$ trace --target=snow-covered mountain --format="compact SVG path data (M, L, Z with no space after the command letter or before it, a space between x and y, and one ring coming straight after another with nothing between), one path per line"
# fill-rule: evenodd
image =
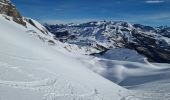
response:
M161 27L155 28L138 24L133 25L129 23L120 21L116 22L110 21L93 21L95 22L91 22L80 24L71 24L61 25L63 24L57 25L45 25L48 30L55 35L56 39L61 40L59 41L65 42L71 44L75 44L79 46L81 48L87 48L86 53L90 54L99 53L103 53L108 50L114 48L126 48L134 50L148 58L150 62L151 61L165 63L170 63L170 40L169 35L170 37L169 30L170 28L166 27ZM91 49L96 49L92 51Z
M18 12L12 3L8 0L0 0L1 7L8 5L13 6L6 10L7 11L2 10L3 13L0 13L0 100L170 100L169 92L170 94L170 81L169 77L170 73L170 68L169 64L165 64L151 63L147 62L144 56L138 54L136 51L128 49L120 48L115 49L111 49L104 53L102 57L98 53L96 56L82 55L76 52L87 52L87 46L80 48L78 44L63 43L57 40L55 36L49 32L48 32L46 28L36 21L30 18L21 17L23 16L18 17L4 13L10 11ZM99 52L103 49L102 45L97 52L96 48L89 48L95 51L89 51L94 53ZM14 18L22 20L23 24L14 20ZM120 46L124 47L124 44L119 43ZM115 53L114 56L111 56L112 53ZM73 52L67 52L71 50Z
M42 32L43 27L37 22L31 19L26 19L22 18L26 25L23 25L12 20L11 20L13 16L8 16L0 13L0 100L59 100L92 100L106 100L121 99L125 95L127 90L125 88L121 87L110 81L93 72L86 67L79 61L63 52L58 51L50 47L46 42L43 42L39 39L46 40L52 40L52 36L46 32ZM118 95L122 92L122 96ZM9 17L9 20L5 19Z

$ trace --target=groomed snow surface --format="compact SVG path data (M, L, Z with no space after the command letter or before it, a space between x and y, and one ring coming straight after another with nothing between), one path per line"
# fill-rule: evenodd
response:
M31 33L30 29L38 32L35 28L27 23L27 28L17 24L11 21L6 20L0 15L0 100L170 100L170 82L169 78L170 74L170 66L167 64L150 64L145 60L144 62L122 61L114 59L110 59L107 58L86 56L70 53L65 50L61 50L61 48L53 47L43 43L43 42L33 35Z

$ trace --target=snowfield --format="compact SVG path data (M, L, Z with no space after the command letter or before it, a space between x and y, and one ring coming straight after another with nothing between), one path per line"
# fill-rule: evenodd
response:
M2 16L0 19L0 28L1 32L0 41L0 71L0 98L3 100L16 100L20 99L25 100L66 100L75 99L90 100L115 99L121 99L122 96L118 96L121 94L123 95L127 90L123 88L100 76L94 73L88 69L81 63L77 60L51 48L38 39L27 33L27 28L17 24L4 19Z
M140 55L135 54L135 56L128 58L123 56L118 59L114 58L108 58L109 52L106 58L96 57L81 55L77 53L71 53L63 48L62 43L55 41L56 45L54 46L50 46L45 42L45 43L40 40L40 37L46 40L53 40L52 35L44 34L39 30L27 22L27 28L12 21L7 21L4 17L0 15L0 100L170 100L170 65L166 64L154 64L148 63L146 59L141 56L140 61L143 59L143 62L132 62ZM36 23L37 27L42 28L40 24ZM128 60L124 61L125 57Z

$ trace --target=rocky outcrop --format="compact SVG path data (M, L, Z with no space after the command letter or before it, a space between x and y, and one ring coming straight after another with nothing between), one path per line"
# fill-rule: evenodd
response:
M44 34L48 35L48 30L44 27L41 25L36 25L37 21L35 24L35 21L33 19L25 18L25 22L26 21L33 26L38 29L38 30ZM40 27L37 26L42 26Z
M16 8L11 2L10 0L0 0L0 14L2 14L12 17L13 21L15 21L15 22L24 26L26 26L26 24L23 20L22 16L21 15Z

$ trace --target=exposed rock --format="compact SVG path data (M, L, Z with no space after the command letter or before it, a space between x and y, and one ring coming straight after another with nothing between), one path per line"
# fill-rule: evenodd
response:
M36 28L44 34L48 35L48 30L47 29L43 27L39 28L34 22L33 19L25 18L26 21Z
M26 24L23 20L22 16L21 15L17 10L15 6L9 1L11 0L0 0L0 14L2 14L12 17L13 21L15 21L15 22L24 26L26 26Z

